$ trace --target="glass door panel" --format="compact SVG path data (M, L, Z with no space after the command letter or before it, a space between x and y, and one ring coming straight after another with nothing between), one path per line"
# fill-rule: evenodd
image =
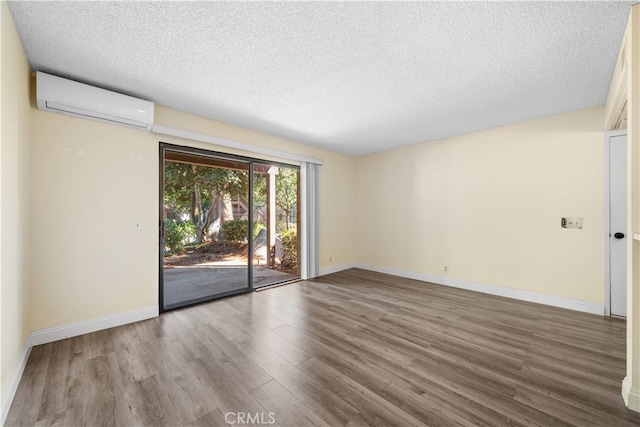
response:
M200 154L195 150L164 149L163 162L162 208L163 214L161 287L163 311L240 292L250 290L248 257L249 247L249 180L250 162Z
M255 162L254 166L253 211L254 234L253 247L253 287L257 288L294 280L300 278L298 228L300 222L298 213L299 201L299 168L295 167Z

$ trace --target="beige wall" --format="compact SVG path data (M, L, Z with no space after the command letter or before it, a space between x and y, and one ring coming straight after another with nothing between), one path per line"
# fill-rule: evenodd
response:
M603 108L595 108L445 139L358 158L356 162L357 238L358 262L421 274L434 275L563 297L602 303L604 298L604 207L603 203L604 183ZM584 229L561 229L560 219L564 216L584 216Z
M30 323L33 330L65 324L157 305L158 299L158 141L188 145L219 151L231 151L220 147L34 110L32 197L33 211L32 218L32 290ZM354 262L354 240L355 204L353 198L355 183L355 162L352 158L157 106L156 123L168 125L242 142L323 159L325 163L321 168L320 254L322 267L328 267L330 255L334 264ZM134 220L142 220L142 231L133 231Z
M635 233L640 233L640 94L640 5L633 6L629 19L627 29L629 33L627 39L627 90L628 112L629 170L630 185L628 198L631 202L628 208L628 218L630 229ZM630 244L628 272L627 299L627 375L623 384L623 397L629 408L640 412L640 242L635 239Z
M30 70L6 3L2 1L0 5L1 34L0 39L1 70L0 75L1 106L0 149L0 248L1 352L1 379L2 401L4 409L11 382L18 368L29 329L27 318L28 306L30 256L29 251L29 165L31 130L31 113L29 105L29 86Z
M32 287L30 322L32 330L85 320L157 305L158 297L158 243L157 239L158 207L158 153L157 142L150 133L34 110L32 169ZM142 221L142 231L134 231L134 220Z

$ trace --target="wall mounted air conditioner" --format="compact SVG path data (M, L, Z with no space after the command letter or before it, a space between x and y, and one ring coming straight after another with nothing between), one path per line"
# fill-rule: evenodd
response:
M37 105L39 109L62 114L145 130L151 130L154 116L154 104L150 102L85 84L62 78L37 71L36 80L36 89Z

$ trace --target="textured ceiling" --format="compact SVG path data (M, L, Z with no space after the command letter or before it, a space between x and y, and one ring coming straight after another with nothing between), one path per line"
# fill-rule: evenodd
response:
M604 104L631 2L143 2L9 2L10 8L32 68L143 98L162 105L347 154L358 155Z

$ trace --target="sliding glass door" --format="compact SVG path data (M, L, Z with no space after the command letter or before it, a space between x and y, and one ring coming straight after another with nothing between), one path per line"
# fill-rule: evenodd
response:
M160 211L161 218L160 239L161 258L160 275L160 303L163 311L201 302L299 278L298 245L299 167L266 163L251 159L166 144L161 144L161 160Z
M257 288L300 278L298 227L300 223L299 216L299 198L300 190L299 168L281 165L265 163L254 163L254 187L253 191L254 209L253 215L255 224L256 235L253 248L253 286Z
M163 218L162 270L163 306L165 310L243 291L250 288L247 258L248 229L246 213L241 211L238 207L248 205L249 195L250 163L239 159L222 158L195 152L164 149L162 214Z

